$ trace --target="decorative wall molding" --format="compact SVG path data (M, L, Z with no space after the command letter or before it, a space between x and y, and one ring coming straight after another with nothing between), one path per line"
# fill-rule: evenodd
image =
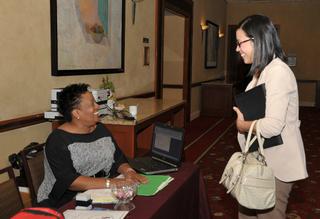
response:
M38 113L40 114L36 114L22 117L15 118L13 119L0 121L0 133L12 130L30 126L46 122L48 122L48 120L44 118L44 113ZM135 95L124 97L118 98L118 100L121 100L129 98L146 98L155 96L155 92L153 91L154 92L149 92Z
M3 132L12 130L25 127L42 123L49 121L45 119L43 113L38 113L40 114L35 114L33 115L15 118L13 119L0 121L0 133Z

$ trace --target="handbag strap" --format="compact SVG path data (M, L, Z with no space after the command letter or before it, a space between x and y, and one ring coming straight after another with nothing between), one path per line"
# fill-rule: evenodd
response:
M258 141L259 149L258 151L264 156L264 150L263 148L264 140L261 136L260 128L259 124L259 120L254 120L251 124L250 128L249 129L246 141L244 153L248 153L250 147L256 140ZM251 140L251 138L253 131L255 125L256 127L256 134Z
M246 141L244 153L248 153L248 151L250 147L257 138L255 135L251 140L251 138L253 130L254 127L257 121L255 119L251 124L250 128L249 129Z
M258 142L260 154L262 154L264 157L264 148L263 150L264 139L261 135L260 125L260 121L259 119L256 123L256 135Z
M244 153L248 153L250 147L257 139L259 147L258 150L260 154L264 156L264 148L263 150L264 139L261 135L260 127L259 122L259 120L254 120L251 124L250 128L249 129L246 141ZM253 131L255 125L256 127L256 132L255 136L251 139L251 138Z

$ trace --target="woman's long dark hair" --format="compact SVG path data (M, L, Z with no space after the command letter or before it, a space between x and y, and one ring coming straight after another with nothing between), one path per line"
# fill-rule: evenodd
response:
M267 65L275 58L279 58L286 63L287 57L282 49L280 41L275 27L269 18L265 16L261 15L251 15L242 20L239 24L237 29L242 29L246 33L249 38L253 38L254 46L254 53L253 62L250 69L249 74L252 75L256 74L260 77L260 74Z

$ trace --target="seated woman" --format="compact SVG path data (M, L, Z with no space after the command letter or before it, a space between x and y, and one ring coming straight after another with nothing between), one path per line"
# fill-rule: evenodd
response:
M129 180L138 183L146 183L147 179L143 176L138 174L128 165L127 160L117 145L111 134L103 124L99 123L98 106L89 90L89 85L85 84L72 84L63 89L58 98L58 111L63 115L66 122L50 134L46 142L45 150L44 167L45 172L43 181L39 188L37 197L39 205L58 208L69 201L75 196L77 192L92 189L101 189L110 187L110 185L118 183L125 180ZM125 179L110 178L118 173L123 174Z

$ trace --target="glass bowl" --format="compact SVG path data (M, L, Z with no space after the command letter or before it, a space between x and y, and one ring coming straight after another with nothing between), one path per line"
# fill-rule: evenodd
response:
M114 207L115 210L122 210L129 211L134 209L136 207L135 206L131 201L135 196L137 192L137 184L131 182L125 181L121 182L117 182L116 184L112 184L111 186L111 190L112 194L118 201L116 205Z

